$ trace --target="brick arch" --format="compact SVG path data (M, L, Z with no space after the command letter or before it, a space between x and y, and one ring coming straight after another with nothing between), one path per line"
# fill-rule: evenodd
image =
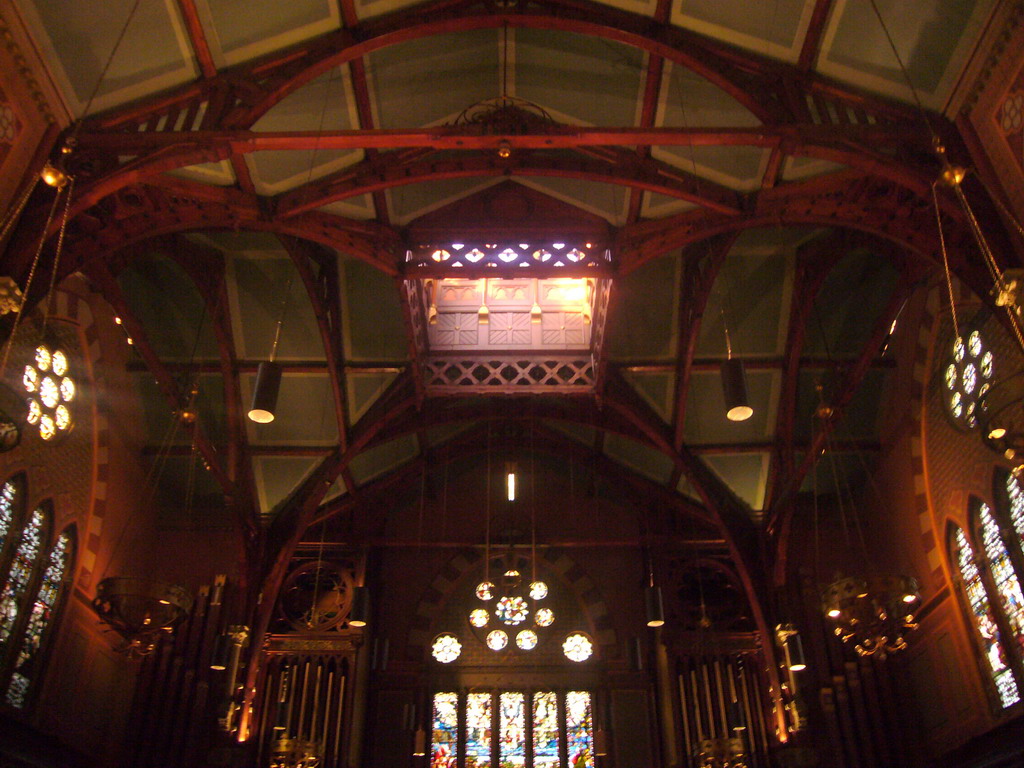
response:
M565 582L572 591L589 624L589 628L602 659L615 658L619 653L618 635L612 624L608 607L599 590L581 566L563 550L551 548L537 553L541 563ZM471 571L478 571L483 558L479 552L467 549L459 552L435 575L417 604L408 639L408 651L411 658L419 659L429 652L430 644L436 633L435 620L443 611L453 589L464 582Z
M87 588L91 582L102 535L107 508L108 481L110 476L110 425L106 414L94 396L92 403L93 442L92 461L92 488L90 508L77 514L77 519L55 519L56 530L74 529L76 550L72 566L78 569L75 577L81 589ZM82 361L85 366L87 377L96 391L101 386L96 374L107 369L97 323L89 302L76 291L58 288L54 294L51 317L78 326L82 348Z

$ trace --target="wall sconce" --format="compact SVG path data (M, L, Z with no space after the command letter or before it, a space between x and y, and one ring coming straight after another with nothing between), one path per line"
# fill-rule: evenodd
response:
M368 588L364 586L357 586L353 590L352 604L348 621L349 626L354 627L361 628L366 626L369 618L369 595Z

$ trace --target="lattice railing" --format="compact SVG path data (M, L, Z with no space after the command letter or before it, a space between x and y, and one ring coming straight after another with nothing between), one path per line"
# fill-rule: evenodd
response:
M525 391L551 391L557 389L585 390L594 387L594 367L592 359L575 357L559 359L552 357L533 359L523 359L519 357L507 357L489 356L485 359L435 358L424 361L423 369L426 388L431 393L463 392L475 390L491 392L503 390L520 392Z
M407 252L406 261L406 274L414 275L417 269L495 267L502 267L574 269L580 267L609 267L610 256L605 246L588 242L458 242L440 245L434 244L419 245Z

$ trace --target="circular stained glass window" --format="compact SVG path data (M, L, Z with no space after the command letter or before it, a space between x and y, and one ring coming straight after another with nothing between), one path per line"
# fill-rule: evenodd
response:
M478 608L471 611L469 619L472 626L479 628L485 627L489 620L489 615L488 611L482 608Z
M590 639L584 633L573 633L568 635L563 643L563 652L568 659L575 662L581 662L585 661L591 657L593 652L593 645Z
M540 600L545 598L548 593L548 586L542 581L535 581L530 584L530 597L535 600Z
M503 596L497 603L495 611L499 619L508 625L514 625L519 624L525 620L528 614L528 604L522 597L514 596L516 597Z
M954 421L963 428L970 429L978 425L978 407L985 407L981 401L988 389L993 375L993 353L986 348L985 343L978 330L974 330L965 339L961 337L954 340L951 351L951 357L944 371L944 379L947 409Z
M70 404L75 399L76 385L74 380L69 374L69 362L66 354L60 349L52 350L45 344L40 344L35 351L32 364L25 366L22 382L28 396L27 403L28 407L27 420L29 424L37 427L43 440L49 441L71 429L74 420Z
M461 654L461 644L457 637L451 634L445 633L437 636L432 646L432 654L435 660L441 663L450 663L456 660Z
M519 632L516 637L516 645L522 650L528 651L534 649L538 644L538 637L535 631L526 629Z
M552 610L548 608L541 608L536 611L535 616L536 624L541 627L546 627L551 625L554 621L554 614Z
M486 642L487 646L492 650L497 651L504 649L507 645L508 641L508 636L503 630L494 630L488 634Z
M487 601L491 600L493 597L494 584L488 581L486 581L479 584L476 589L476 595L480 600Z

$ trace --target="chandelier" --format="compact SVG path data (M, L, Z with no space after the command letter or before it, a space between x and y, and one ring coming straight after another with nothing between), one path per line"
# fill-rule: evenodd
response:
M192 606L193 599L190 593L182 587L144 579L121 577L108 577L99 582L96 595L92 604L102 623L107 624L123 638L123 642L116 650L131 657L145 656L152 652L162 635L171 632L185 618Z
M319 751L316 743L309 740L294 738L281 738L271 743L269 768L317 768L320 763Z
M845 643L851 643L859 656L875 655L880 659L907 647L904 637L907 631L918 628L914 615L920 597L916 580L907 576L882 575L864 578L856 577L841 578L827 587L823 594L822 603L825 614L835 624L834 633Z

